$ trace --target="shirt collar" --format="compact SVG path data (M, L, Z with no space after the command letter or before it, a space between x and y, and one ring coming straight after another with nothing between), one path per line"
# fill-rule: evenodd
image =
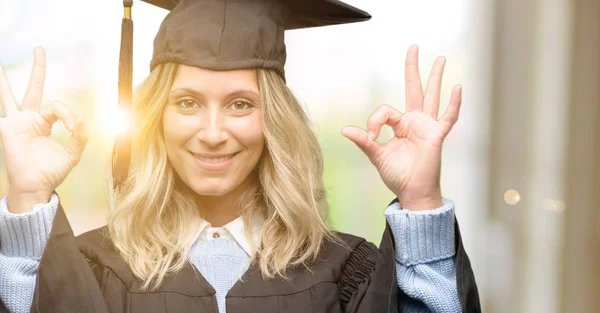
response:
M219 233L219 238L224 238L238 243L246 253L250 256L252 252L250 241L247 237L244 228L245 224L241 215L239 217L221 227L214 227L206 220L202 219L197 236L196 241L205 241L212 240L215 233ZM256 248L260 242L260 231L261 227L264 222L264 218L258 214L256 214L251 221L251 227L252 239Z

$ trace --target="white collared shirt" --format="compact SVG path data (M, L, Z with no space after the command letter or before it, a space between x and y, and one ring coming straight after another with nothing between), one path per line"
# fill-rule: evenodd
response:
M239 217L221 227L212 227L211 223L203 219L198 231L196 242L200 242L207 241L218 238L224 238L238 243L246 253L250 256L253 252L251 248L250 241L245 234L244 223L242 216ZM252 221L251 229L253 235L254 245L258 246L260 242L260 230L265 220L259 215L255 215Z

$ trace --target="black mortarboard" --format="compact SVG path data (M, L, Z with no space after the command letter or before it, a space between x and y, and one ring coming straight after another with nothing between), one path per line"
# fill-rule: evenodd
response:
M368 13L337 0L141 0L170 11L163 21L154 40L154 49L150 69L161 63L172 62L215 70L226 70L248 68L262 68L273 69L285 79L284 68L286 53L283 31L288 30L365 21L371 18ZM132 74L132 37L133 25L131 19L132 0L124 0L125 14L122 25L121 53L119 68L119 107L128 114L131 106ZM118 135L113 151L113 187L118 188L128 170L130 155L130 130Z

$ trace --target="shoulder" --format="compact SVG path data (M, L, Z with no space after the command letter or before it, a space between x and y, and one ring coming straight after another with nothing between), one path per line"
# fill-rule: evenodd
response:
M329 237L326 241L326 246L330 247L330 249L339 253L346 254L346 257L350 257L354 253L360 250L366 250L376 251L377 247L372 243L368 241L362 237L346 233L340 232L333 232L336 238L330 239Z
M337 246L337 248L331 250L337 250L345 256L345 265L350 265L349 263L357 262L358 261L363 262L376 259L379 253L379 250L376 245L362 237L356 236L351 234L339 232L335 232L335 234L341 241L344 245L340 245L328 239L330 246Z
M75 238L79 250L88 263L92 268L97 276L100 274L104 275L109 271L124 279L132 277L132 274L129 268L116 249L110 236L109 237L108 227L104 226L81 234Z
M340 232L333 232L334 238L326 238L323 248L320 252L320 262L330 269L335 264L339 271L338 277L343 277L355 272L360 268L361 271L368 271L373 269L379 253L378 248L372 243L361 237L346 233Z
M106 226L104 226L99 228L91 230L76 236L76 242L81 252L88 256L100 257L107 254L111 254L116 252L116 251L108 234L108 230Z
M355 247L360 244L367 241L365 238L354 235L347 233L335 231L334 234L344 241L347 245L351 247Z

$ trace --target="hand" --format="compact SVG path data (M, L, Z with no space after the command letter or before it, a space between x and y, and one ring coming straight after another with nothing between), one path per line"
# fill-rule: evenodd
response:
M46 66L45 54L43 48L35 47L34 52L34 64L28 87L20 111L12 94L9 83L2 67L0 65L0 103L5 113L5 117L0 119L0 138L4 155L4 160L8 178L9 198L9 211L16 213L31 211L33 204L48 202L51 194L64 180L73 167L79 162L88 138L85 131L82 119L78 117L62 103L58 102L53 103L38 114L44 86ZM52 125L60 119L73 135L64 146L51 136Z
M404 114L387 105L381 105L371 116L367 122L368 133L357 127L351 126L342 128L342 134L356 144L369 158L372 163L378 170L383 181L390 190L396 194L403 208L414 210L434 209L442 206L440 186L441 157L442 143L457 120L461 103L461 85L455 86L452 93L449 106L441 119L437 120L439 109L441 82L445 63L445 57L440 57L435 61L424 96L418 68L418 46L410 46L406 58L405 76L406 84L406 113ZM384 144L375 141L384 123L394 129L394 138Z

